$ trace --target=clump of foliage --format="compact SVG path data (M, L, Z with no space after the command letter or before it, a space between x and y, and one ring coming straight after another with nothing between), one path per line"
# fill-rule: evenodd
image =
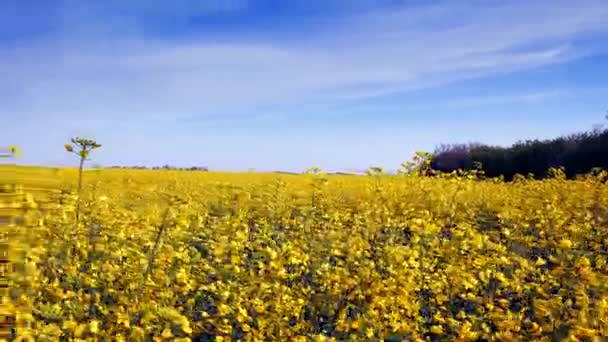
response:
M563 167L568 178L573 178L577 175L587 173L596 167L608 169L608 129L598 129L593 131L543 141L537 140L530 140L516 143L510 147L490 146L479 144L460 144L440 146L435 152L434 169L445 172L451 172L458 169L469 170L473 168L475 162L480 163L486 175L490 177L504 176L505 180L513 180L516 174L525 175L531 174L536 178L545 178L548 174L548 170L552 168Z
M433 171L432 166L434 155L428 152L421 151L417 151L414 155L411 160L401 164L401 168L398 170L399 174L409 174L429 176L435 175Z
M304 171L304 174L311 175L316 175L321 174L324 172L318 167L311 167Z
M0 158L15 159L20 158L21 156L21 150L18 146L14 145L10 145L5 148L0 149Z
M385 170L381 167L377 166L372 166L365 170L365 174L369 176L376 176L386 174Z

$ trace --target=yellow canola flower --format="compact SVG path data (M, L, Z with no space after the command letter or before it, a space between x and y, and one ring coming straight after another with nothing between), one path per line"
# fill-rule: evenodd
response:
M543 258L539 257L536 260L535 265L538 266L542 266L546 264L546 262Z
M187 321L185 321L181 323L180 327L184 333L188 334L192 334L193 331L191 327L190 328L190 323Z
M85 324L79 324L74 328L73 332L75 337L83 337L84 334L87 329L87 325Z
M433 325L430 330L432 333L440 335L444 334L444 331L442 326L437 325Z
M162 331L161 336L164 338L168 339L172 337L173 337L173 335L170 328L166 328Z
M559 241L559 247L566 249L570 249L572 246L573 245L571 240L567 239L563 239Z
M97 334L99 331L99 327L100 323L98 320L94 320L89 323L89 331L94 334Z

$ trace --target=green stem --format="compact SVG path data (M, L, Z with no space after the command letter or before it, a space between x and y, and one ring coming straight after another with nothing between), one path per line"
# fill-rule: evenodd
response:
M83 166L85 159L84 157L81 157L79 166L78 185L77 202L76 215L76 219L77 223L79 222L80 214L81 198L82 184L82 180Z
M148 264L144 273L144 279L152 273L154 265L155 258L159 248L161 241L163 232L165 231L167 224L169 213L169 208L167 208L163 217L162 222L157 232L154 243L150 251L148 258Z

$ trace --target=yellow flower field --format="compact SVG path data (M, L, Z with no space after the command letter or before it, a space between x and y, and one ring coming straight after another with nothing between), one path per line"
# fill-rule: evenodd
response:
M294 175L130 170L85 171L80 221L75 219L77 173L76 169L14 168L14 177L4 177L0 197L4 247L10 260L8 291L3 294L2 317L14 317L15 330L9 338L24 341L233 341L351 341L467 341L476 340L521 341L601 340L608 335L608 187L602 183L605 174L567 181L560 175L542 182L523 178L511 183L460 177Z

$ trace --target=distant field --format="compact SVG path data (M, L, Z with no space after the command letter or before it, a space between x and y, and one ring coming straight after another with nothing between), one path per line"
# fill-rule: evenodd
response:
M0 168L3 186L0 201L1 215L22 216L5 229L13 268L11 290L2 312L16 315L18 336L34 336L36 341L81 340L165 341L258 340L294 341L357 340L363 341L454 340L561 340L569 337L590 340L608 336L608 187L592 176L572 182L558 178L536 181L523 179L510 183L453 178L425 178L413 176L343 176L132 170L96 170L85 173L80 222L75 221L77 169Z

